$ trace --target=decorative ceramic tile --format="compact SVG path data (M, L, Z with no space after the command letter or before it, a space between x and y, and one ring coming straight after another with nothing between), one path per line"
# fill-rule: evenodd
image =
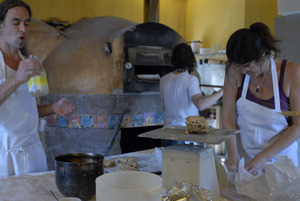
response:
M108 115L94 115L94 128L108 128Z
M137 113L139 114L134 114L133 117L133 125L134 127L138 127L143 125L144 118L144 114L142 113Z
M46 116L46 122L47 126L52 127L57 127L57 118L55 114L51 115Z
M132 127L133 122L132 115L133 114L125 114L122 121L121 126L121 127L125 128L128 127Z
M163 112L157 112L155 115L155 124L163 124L164 123L164 119L165 113Z
M115 126L117 126L119 119L121 116L122 115L109 115L108 122L108 127L111 129L115 128Z
M155 124L155 113L153 112L151 113L144 113L144 123L143 124L144 126L153 125Z
M68 120L65 118L58 115L56 115L57 119L57 127L66 128L68 127Z
M81 128L93 128L93 115L91 114L84 114L86 115L81 115Z
M51 127L72 128L108 128L113 129L118 123L119 119L122 115L116 115L98 114L92 115L94 114L76 114L72 115L69 119L64 118L54 114L46 117L47 126ZM125 114L121 123L121 127L135 127L155 125L162 125L164 121L165 112L159 112L155 113L151 112L149 113Z
M68 128L81 128L81 115L77 114L73 114L68 120L68 124L69 122Z

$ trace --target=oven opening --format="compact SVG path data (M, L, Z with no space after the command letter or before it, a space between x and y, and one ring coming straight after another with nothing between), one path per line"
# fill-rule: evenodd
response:
M171 66L163 66L149 65L145 65L139 66L141 65L138 65L134 66L134 71L135 75L142 77L143 75L146 79L147 75L150 77L161 77L166 74L172 71L173 67Z
M144 150L162 146L162 140L160 139L154 139L148 138L138 137L139 134L163 127L162 125L159 125L155 126L150 126L131 128L121 128L121 137L120 142L122 153L126 153Z

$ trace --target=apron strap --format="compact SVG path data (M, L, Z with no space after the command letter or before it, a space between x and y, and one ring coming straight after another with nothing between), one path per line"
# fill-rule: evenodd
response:
M247 74L246 73L243 85L243 88L241 96L242 98L246 99L246 96L248 89L250 78L251 77Z
M273 87L274 98L275 110L276 111L280 112L281 110L280 105L280 101L279 88L278 81L277 70L276 65L274 60L270 55L271 67L271 71Z
M0 80L0 85L1 83L6 81L6 67L3 56L1 49L0 52L0 77L1 75Z

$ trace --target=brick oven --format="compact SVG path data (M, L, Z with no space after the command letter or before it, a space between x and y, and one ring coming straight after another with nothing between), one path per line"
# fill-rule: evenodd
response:
M156 22L147 22L139 24L120 18L106 17L87 18L77 22L66 28L60 38L61 42L43 59L43 64L46 70L50 90L50 94L40 99L41 104L53 103L62 97L67 97L78 109L70 119L66 119L53 115L47 117L43 136L49 169L54 169L54 157L65 153L88 152L103 154L116 128L116 124L121 113L126 109L130 110L125 115L121 126L123 140L120 140L121 136L119 134L109 154L120 154L122 151L120 143L134 145L145 148L141 145L159 146L159 141L135 141L131 138L124 139L124 136L128 136L132 133L138 133L161 127L163 122L163 108L158 86L160 77L172 70L170 62L171 51L178 43L186 41L180 35L170 28ZM133 150L123 147L123 152ZM27 46L27 52L31 52L30 46ZM137 132L138 127L143 129Z

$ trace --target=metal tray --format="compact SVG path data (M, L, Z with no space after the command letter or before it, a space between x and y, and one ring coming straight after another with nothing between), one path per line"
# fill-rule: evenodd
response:
M143 137L157 139L173 140L182 141L190 141L199 143L218 144L219 144L226 140L232 136L237 134L241 131L237 130L217 129L211 128L208 133L201 133L185 134L186 127L184 126L175 126L171 127L165 127L140 134L139 137Z

